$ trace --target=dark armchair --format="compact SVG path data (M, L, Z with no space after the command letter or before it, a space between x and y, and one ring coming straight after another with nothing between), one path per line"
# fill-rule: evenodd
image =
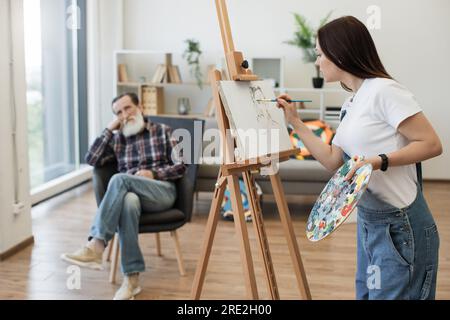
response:
M177 190L177 198L173 208L160 212L154 212L150 213L142 212L139 224L139 233L155 233L156 237L157 256L161 256L161 252L159 232L170 232L174 241L180 274L184 276L185 272L176 230L191 220L193 208L193 198L198 168L198 160L201 153L201 149L203 129L203 120L168 117L161 117L153 116L151 121L168 125L174 130L182 128L189 131L191 139L191 160L183 177L175 182ZM113 175L117 173L117 163L110 163L102 167L98 167L94 168L93 182L97 205L99 205L103 198L109 181ZM118 235L115 235L109 246L108 260L112 260L110 276L110 282L114 283L117 270L117 263L119 255Z

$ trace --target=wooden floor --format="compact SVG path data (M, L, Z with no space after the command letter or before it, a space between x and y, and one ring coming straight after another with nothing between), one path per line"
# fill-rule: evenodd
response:
M105 264L105 271L81 270L81 289L69 290L66 284L70 275L66 272L68 265L59 259L61 253L73 250L84 244L90 224L96 208L91 184L87 184L33 208L33 232L36 243L0 264L0 299L110 299L119 286L108 283L109 262ZM316 243L309 243L304 233L307 216L315 199L311 197L288 198L296 232L313 299L354 299L355 252L356 244L356 224L346 224L326 240ZM179 236L187 274L184 278L179 275L172 240L168 234L161 234L163 257L157 257L154 235L143 235L140 240L147 267L146 272L141 275L142 294L138 295L138 299L189 299L192 282L202 242L211 196L204 193L197 202L192 222L179 229ZM220 221L217 231L202 296L203 299L246 299L246 294L237 239L232 222ZM425 193L439 228L441 241L439 273L437 291L437 299L450 299L450 183L428 182L425 186ZM266 196L263 208L265 223L281 298L286 299L296 299L300 297L286 242L273 200ZM269 299L252 226L248 223L260 299Z

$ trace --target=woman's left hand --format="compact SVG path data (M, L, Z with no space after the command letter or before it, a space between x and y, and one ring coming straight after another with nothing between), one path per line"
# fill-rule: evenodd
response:
M353 176L358 169L367 164L371 164L373 169L373 170L377 170L381 168L381 161L382 163L381 157L377 156L378 157L373 157L368 159L364 159L364 157L360 157L356 156L352 159L357 162L355 163L344 179L344 181L350 181Z

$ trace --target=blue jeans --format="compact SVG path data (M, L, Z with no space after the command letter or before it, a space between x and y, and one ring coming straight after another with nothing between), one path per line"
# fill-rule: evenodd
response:
M396 208L380 200L367 189L358 204L358 212L356 294L356 299L424 299L434 299L435 295L438 264L439 237L436 225L424 198L420 187L418 185L416 198L411 205L401 209Z
M142 209L146 212L155 212L164 210L173 206L176 198L176 188L173 182L153 180L147 178L125 174L116 174L110 180L104 197L98 209L90 232L90 236L107 242L111 240L117 230L119 236L121 252L121 268L123 273L127 274L145 271L145 263L138 242L139 220Z

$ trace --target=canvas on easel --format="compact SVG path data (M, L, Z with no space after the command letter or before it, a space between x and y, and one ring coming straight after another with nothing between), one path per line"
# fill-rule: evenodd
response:
M267 81L248 81L244 82L232 81L221 81L219 85L220 93L231 128L234 130L237 139L238 155L238 160L251 159L292 149L292 145L287 128L283 111L276 107L276 103L272 102L263 102L259 99L276 99L271 84Z

